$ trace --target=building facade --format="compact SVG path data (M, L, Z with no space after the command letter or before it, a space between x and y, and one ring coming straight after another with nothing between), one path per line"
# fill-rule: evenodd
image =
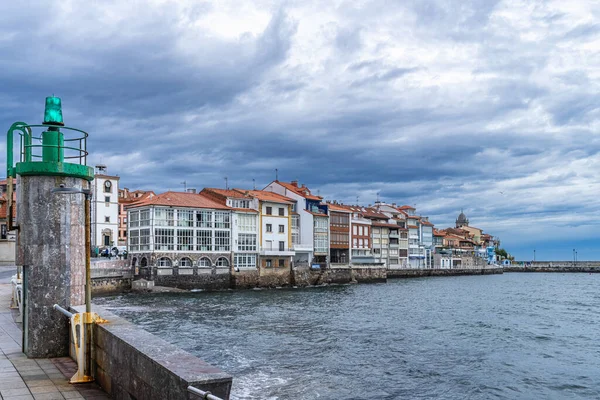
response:
M212 269L222 270L222 273L228 273L231 265L232 243L232 210L228 207L199 194L175 192L166 192L141 201L127 207L128 219L128 244L129 256L132 266L142 268L155 268L155 275L194 275L210 273Z
M282 195L294 200L296 205L292 219L293 228L292 245L295 252L294 261L294 266L313 266L318 265L323 268L327 266L329 255L329 219L327 205L322 203L322 197L313 195L309 189L303 184L299 186L297 181L286 182L275 180L265 187L262 191L273 192Z
M107 175L105 166L96 166L97 171L91 184L92 192L93 190L91 205L91 244L93 248L111 248L118 245L119 231L119 176Z

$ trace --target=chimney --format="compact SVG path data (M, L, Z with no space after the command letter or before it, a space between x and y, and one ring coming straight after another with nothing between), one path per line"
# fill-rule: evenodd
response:
M306 185L305 187L303 182L302 187L305 188L306 187ZM296 187L298 187L298 182L296 182Z
M188 193L196 194L196 189L192 188L189 188L185 191Z
M297 187L298 187L298 181L296 180L292 180L291 183L292 186Z

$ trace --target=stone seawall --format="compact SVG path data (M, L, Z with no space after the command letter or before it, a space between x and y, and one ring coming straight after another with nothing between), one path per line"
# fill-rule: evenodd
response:
M128 291L131 289L133 277L133 269L129 265L128 261L116 259L111 260L105 259L94 259L91 264L92 284L92 295L101 295L113 293L118 293Z
M232 376L177 347L102 308L94 307L94 311L108 322L93 325L93 369L96 382L114 399L184 399L193 398L187 391L187 386L193 386L204 391L209 391L215 395L224 399L229 399L232 382ZM74 307L74 311L83 312L85 307Z
M433 276L449 276L472 275L480 275L503 274L503 268L499 267L488 267L484 268L476 268L454 269L399 269L387 270L387 278L409 278Z
M562 273L600 273L600 265L596 266L555 266L548 265L544 266L504 266L504 272L544 272L551 273L549 272Z

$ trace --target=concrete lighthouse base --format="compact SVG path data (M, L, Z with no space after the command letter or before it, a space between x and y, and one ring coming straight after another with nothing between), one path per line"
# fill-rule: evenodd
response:
M66 308L72 306L84 304L85 265L85 234L84 195L79 193L66 195L51 192L62 184L66 187L89 188L89 182L81 178L48 176L19 176L17 186L17 212L18 236L16 256L18 265L23 266L24 276L24 327L23 350L28 357L41 358L67 356L69 348L69 332L68 318L53 308L54 303Z

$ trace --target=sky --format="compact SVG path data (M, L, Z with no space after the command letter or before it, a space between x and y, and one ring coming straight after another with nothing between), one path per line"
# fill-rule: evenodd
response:
M600 154L600 2L591 0L547 1L428 0L272 1L77 1L0 2L0 125L8 129L13 122L41 123L45 97L53 94L62 98L65 123L89 132L89 165L107 164L109 173L121 176L119 186L158 192L188 188L223 187L227 176L229 187L262 188L278 176L281 181L297 180L328 200L367 205L378 200L413 205L439 228L451 226L462 208L472 225L500 238L503 247L520 260L551 260L572 260L574 248L580 260L600 260L599 188ZM2 143L0 162L5 163L6 145Z

